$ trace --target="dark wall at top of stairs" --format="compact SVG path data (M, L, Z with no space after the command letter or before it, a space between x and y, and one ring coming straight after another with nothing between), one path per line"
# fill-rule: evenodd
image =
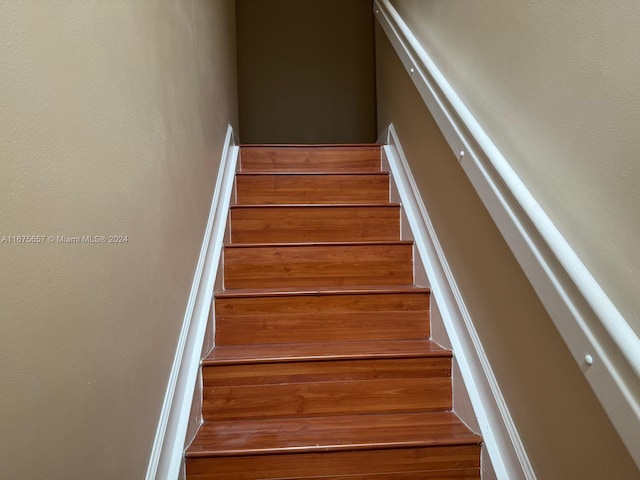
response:
M374 23L371 0L237 0L237 26L240 138L243 143L363 143L376 141Z

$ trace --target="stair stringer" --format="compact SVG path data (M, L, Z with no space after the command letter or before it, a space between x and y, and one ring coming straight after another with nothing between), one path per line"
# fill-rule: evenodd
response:
M482 473L483 479L516 480L536 480L535 474L473 323L471 314L467 308L455 278L449 266L426 208L421 198L393 125L389 126L379 141L382 145L382 166L390 172L391 192L402 205L402 239L414 239L415 247L416 280L423 279L431 289L432 305L432 336L437 342L453 351L455 364L453 380L454 384L454 409L472 429L478 428L484 440ZM464 393L468 394L470 405L464 406ZM460 401L456 402L456 391L461 393L457 396Z

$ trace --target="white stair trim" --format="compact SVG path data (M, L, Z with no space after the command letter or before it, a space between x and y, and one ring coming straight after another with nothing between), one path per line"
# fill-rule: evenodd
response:
M177 479L181 473L187 432L189 425L192 402L200 367L202 351L209 314L211 309L215 278L220 260L230 201L232 192L239 147L235 146L233 128L228 126L208 220L189 298L166 390L145 478L149 480L158 480Z
M374 4L375 14L428 108L438 124L451 148L535 290L572 354L636 463L640 468L640 385L640 339L553 223L440 71L398 13L388 0L376 0Z
M527 479L532 480L536 478L512 420L508 409L474 326L470 315L444 254L428 213L421 198L394 128L391 124L388 129L387 145L383 147L383 154L386 158L404 210L413 234L420 259L426 271L433 297L437 300L441 316L446 329L473 407L477 417L483 439L498 479L511 480Z

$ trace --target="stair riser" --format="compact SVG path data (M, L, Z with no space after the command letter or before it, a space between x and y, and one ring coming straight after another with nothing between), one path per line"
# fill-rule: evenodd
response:
M332 360L312 361L300 361L230 365L212 365L203 367L203 384L205 388L212 388L232 386L278 385L311 382L335 382L431 378L436 377L449 378L451 374L451 357L443 351L443 357L380 359Z
M346 245L331 245L226 247L224 253L224 283L226 289L267 288L350 286L365 285L411 285L413 281L412 244Z
M414 472L431 472L441 474L436 480L480 480L479 467L480 447L476 445L463 445L461 446L409 448L398 448L387 450L364 450L318 453L285 453L277 455L250 455L237 457L193 458L187 459L187 475L190 480L278 480L289 478L294 479L351 475L368 479L370 474L404 474L404 479L409 480L423 478L413 476ZM475 471L475 476L459 477L460 470Z
M429 337L429 293L399 293L392 294L301 296L230 298L215 299L216 321L216 345L322 342L374 340L399 340L424 339Z
M236 178L237 205L290 204L362 204L389 203L389 180L387 174L339 175L306 175L284 174L272 175L238 174Z
M302 147L242 147L240 153L240 164L242 172L261 172L265 171L276 172L351 172L368 173L380 171L380 146L365 147L359 146L357 147L318 147L314 148Z
M231 212L231 243L273 243L288 242L292 243L315 242L400 241L400 213L399 206L334 207L330 206L314 207L289 207L274 206L270 207L254 207L234 208Z
M320 362L296 362L273 364L257 364L226 366L213 366L204 368L203 413L205 420L223 420L227 419L355 414L447 410L451 408L450 357L442 358L422 358Z
M355 382L332 382L240 387L221 387L204 390L203 415L205 421L278 417L391 413L411 411L416 412L425 412L451 409L451 388L449 379L430 379L378 380Z
M281 478L276 480L480 480L480 474L478 469L466 469L462 470L453 470L425 472L411 472L383 474L374 474L339 476L322 476L302 477L298 476L294 477Z

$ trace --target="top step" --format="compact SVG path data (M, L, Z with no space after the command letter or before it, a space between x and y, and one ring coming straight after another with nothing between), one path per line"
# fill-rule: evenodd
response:
M358 145L244 145L240 147L240 172L247 173L262 172L319 173L373 173L381 171L381 145L360 144Z

